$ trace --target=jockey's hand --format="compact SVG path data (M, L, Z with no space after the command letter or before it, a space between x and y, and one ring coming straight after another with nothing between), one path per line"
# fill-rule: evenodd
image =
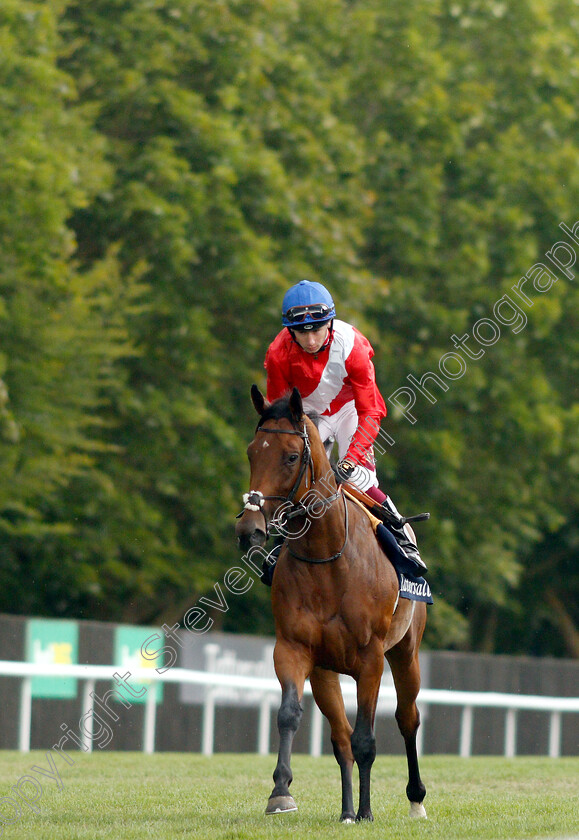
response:
M356 467L354 463L347 458L343 458L337 465L337 471L339 476L343 481L347 482L350 478Z

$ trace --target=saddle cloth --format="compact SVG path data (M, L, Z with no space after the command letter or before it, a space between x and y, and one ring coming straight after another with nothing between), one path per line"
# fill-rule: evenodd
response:
M342 490L346 496L358 505L366 514L370 520L378 542L380 546L394 567L398 577L400 594L401 598L433 604L433 600L429 584L419 573L420 567L405 556L398 545L394 536L383 523L368 510L365 505L351 494L342 485Z

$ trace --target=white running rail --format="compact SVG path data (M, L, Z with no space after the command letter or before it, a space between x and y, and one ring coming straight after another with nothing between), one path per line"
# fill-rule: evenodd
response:
M474 708L505 708L504 756L512 758L516 753L517 711L522 710L544 711L550 715L548 754L554 758L561 755L562 713L579 713L579 697L558 697L508 694L491 692L472 692L423 688L418 697L419 705L440 705L462 707L459 749L460 757L471 756ZM268 754L271 708L277 708L280 698L280 688L277 679L216 673L172 667L160 674L152 668L133 669L129 675L132 681L147 684L159 681L169 683L205 685L203 711L202 752L209 756L213 753L215 708L219 701L214 695L216 691L225 687L261 694L257 749L260 754ZM123 670L124 666L38 664L0 660L0 676L21 678L21 692L19 722L19 750L27 753L30 749L32 702L31 681L33 677L72 677L83 681L82 716L95 712L92 695L96 681L113 681L113 673ZM145 701L143 740L143 753L155 752L156 706L154 691L148 691ZM322 715L314 706L310 737L310 754L316 756L322 753ZM345 700L355 700L356 687L354 681L341 684ZM89 752L93 746L93 739L86 726L79 734L84 749ZM396 700L393 687L383 686L380 699ZM303 693L311 696L311 687L307 682ZM60 735L55 732L55 742Z

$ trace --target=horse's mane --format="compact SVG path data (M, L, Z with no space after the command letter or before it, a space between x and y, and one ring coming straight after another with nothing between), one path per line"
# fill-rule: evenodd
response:
M283 418L287 419L291 422L293 426L297 428L296 423L290 408L290 396L283 396L274 401L264 409L257 426L259 429L267 420L279 420ZM313 423L318 427L320 416L317 412L306 412L306 414Z

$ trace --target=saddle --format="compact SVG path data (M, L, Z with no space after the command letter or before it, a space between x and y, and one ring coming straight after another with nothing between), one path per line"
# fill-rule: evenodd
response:
M346 482L340 482L343 489L349 497L358 502L362 503L374 518L385 524L390 524L396 527L401 527L412 522L424 521L430 519L430 513L425 512L407 517L397 516L378 503L364 492L360 490L353 484Z

